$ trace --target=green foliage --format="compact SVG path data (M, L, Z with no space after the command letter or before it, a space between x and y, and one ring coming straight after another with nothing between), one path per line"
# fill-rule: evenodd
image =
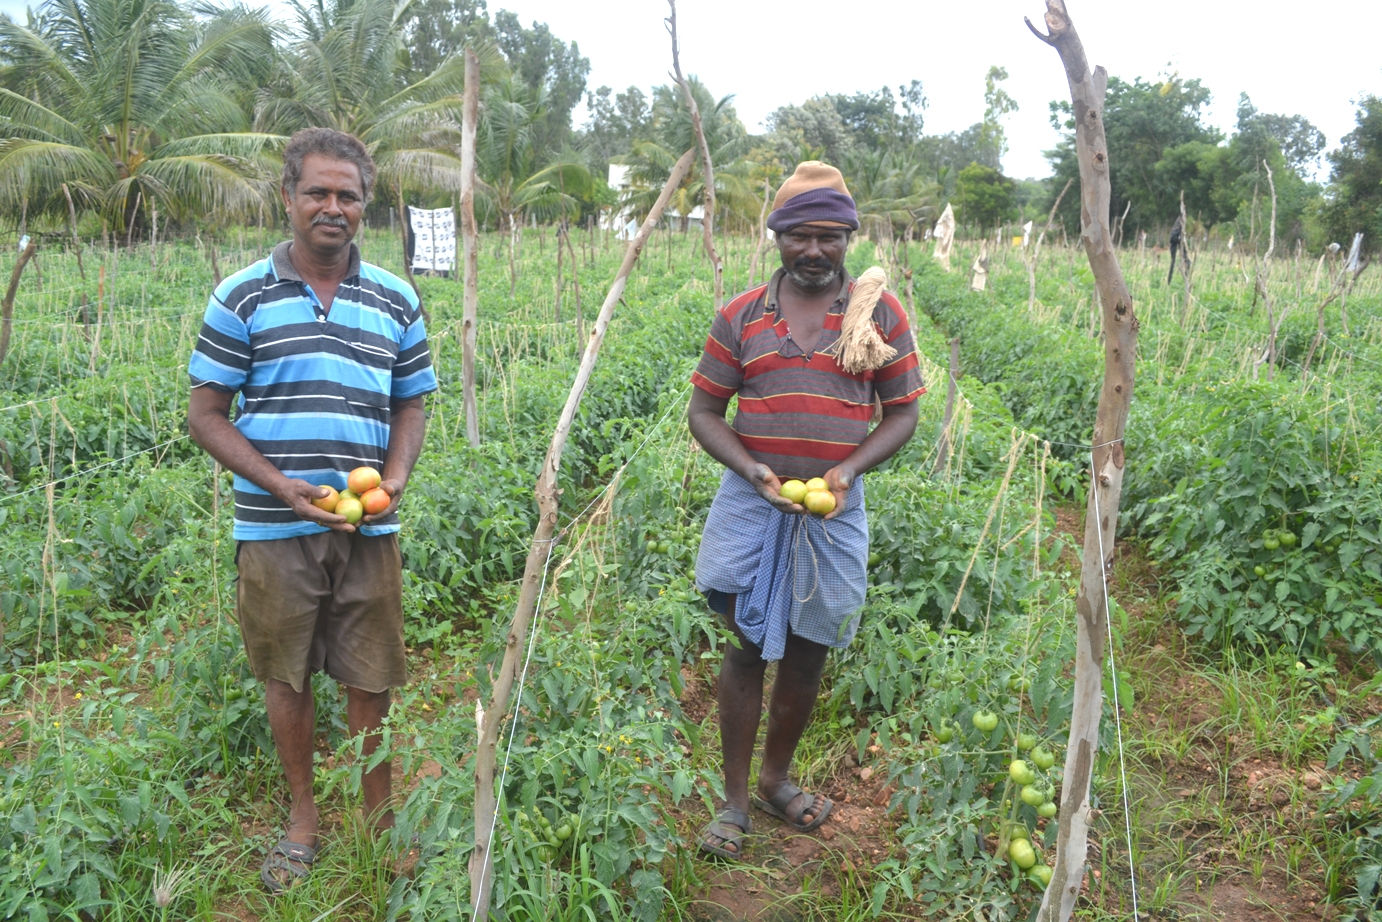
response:
M1370 95L1360 100L1357 115L1357 127L1342 139L1341 147L1327 155L1331 165L1331 188L1322 210L1323 223L1331 239L1348 246L1354 233L1364 232L1364 246L1368 252L1375 252L1382 237L1382 97Z
M984 232L1017 214L1014 205L1014 183L995 169L976 163L972 163L958 172L956 192L957 216L961 222Z

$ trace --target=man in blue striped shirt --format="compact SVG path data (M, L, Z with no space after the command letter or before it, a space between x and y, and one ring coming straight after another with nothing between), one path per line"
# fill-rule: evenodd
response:
M422 446L425 426L424 395L437 389L418 298L407 283L361 259L354 238L373 184L375 167L363 144L353 136L326 129L309 129L294 135L284 152L282 194L294 234L268 257L224 280L211 297L190 366L189 424L193 438L234 475L238 619L251 668L264 685L269 721L293 804L285 834L264 860L260 878L271 892L280 892L309 873L318 848L318 813L312 791L315 714L309 674L322 670L347 687L349 732L365 734L364 758L374 751L390 702L390 689L406 683L397 508ZM347 473L364 465L381 470L389 506L354 525L312 503L346 487ZM362 776L364 815L377 829L391 827L389 760Z

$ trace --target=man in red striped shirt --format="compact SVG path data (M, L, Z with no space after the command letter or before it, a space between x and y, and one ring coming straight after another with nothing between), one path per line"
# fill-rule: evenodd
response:
M727 468L707 521L696 567L697 585L734 634L739 646L726 649L718 692L727 803L700 839L702 851L733 859L742 854L744 834L750 832L748 774L762 708L763 678L767 660L780 660L771 699L765 749L753 803L801 832L817 829L832 808L828 797L804 793L787 778L792 758L814 706L827 650L846 646L854 635L865 591L868 544L861 475L890 458L913 436L918 418L917 398L925 392L908 320L897 299L885 291L872 310L875 332L896 353L874 369L849 374L834 354L854 282L843 267L850 234L859 227L856 209L838 169L809 160L778 191L768 223L775 233L783 265L766 284L738 296L716 314L694 381L687 422L700 445ZM835 497L836 508L821 520L779 493L784 480L822 477ZM731 397L739 397L733 425L725 419ZM881 406L881 421L870 431L876 404Z

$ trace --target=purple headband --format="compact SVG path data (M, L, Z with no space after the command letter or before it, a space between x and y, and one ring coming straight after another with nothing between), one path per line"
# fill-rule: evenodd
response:
M844 225L853 230L858 230L859 226L855 202L849 195L830 188L817 188L800 193L770 213L767 219L767 226L777 234L798 225L819 222L832 222Z

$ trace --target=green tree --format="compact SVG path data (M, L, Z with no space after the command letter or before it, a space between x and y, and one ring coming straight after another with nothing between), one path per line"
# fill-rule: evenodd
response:
M647 97L637 86L630 86L624 93L614 94L610 87L602 86L588 95L586 103L589 116L581 132L580 141L589 151L594 165L603 173L613 158L627 154L631 151L634 139L646 135L650 124L651 114Z
M404 21L405 42L403 48L410 72L418 79L433 72L449 58L460 55L466 46L477 47L494 44L495 32L489 20L485 0L415 0L409 6Z
M1239 98L1236 135L1244 143L1246 156L1255 161L1269 158L1272 144L1281 152L1285 163L1298 174L1303 174L1314 167L1326 145L1326 140L1322 132L1301 115L1292 115L1261 113L1252 104L1248 94L1242 93Z
M995 65L990 67L985 77L985 108L984 117L981 123L983 141L991 158L990 163L996 167L1008 150L1002 120L1009 114L1018 110L1018 104L1000 84L1009 78L1006 69Z
M1158 83L1136 78L1131 83L1114 76L1109 81L1105 105L1104 122L1109 154L1112 212L1121 214L1129 201L1133 204L1127 220L1127 232L1169 226L1179 212L1179 188L1169 174L1158 175L1156 167L1168 150L1194 141L1214 145L1222 141L1222 134L1203 123L1204 108L1210 100L1210 91L1197 79L1184 80L1174 75ZM1047 208L1069 178L1078 183L1078 162L1075 154L1073 117L1069 101L1051 103L1052 126L1067 131L1067 137L1046 155L1053 169ZM1069 228L1079 228L1079 195L1066 195L1059 213Z
M1327 155L1331 165L1330 182L1321 211L1322 224L1332 240L1348 245L1354 233L1364 232L1364 246L1369 253L1378 252L1382 239L1382 96L1368 95L1359 101L1356 117L1357 127L1342 138L1340 147Z
M271 31L263 12L231 7L196 22L184 8L168 0L49 0L23 25L0 15L0 207L10 214L66 211L64 183L80 205L102 210L121 231L147 205L177 219L206 214L254 213L271 190L272 152L283 139L275 135L249 131L249 118L240 104L242 89L263 79L274 58Z
M546 24L534 22L531 28L524 28L515 13L502 10L494 18L496 41L510 68L523 82L532 94L544 98L543 112L531 126L534 146L544 154L562 149L572 138L571 113L584 96L590 67L589 60L581 55L576 42L567 43L554 35Z
M972 162L958 173L955 199L958 220L984 233L1017 214L1014 198L1015 188L1013 181L991 167Z

